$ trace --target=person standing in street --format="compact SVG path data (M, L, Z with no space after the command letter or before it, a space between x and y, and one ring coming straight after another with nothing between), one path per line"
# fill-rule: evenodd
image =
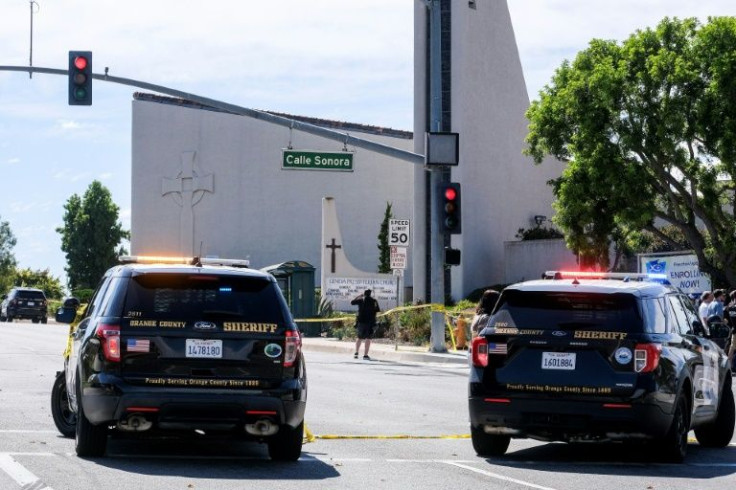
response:
M701 296L701 301L698 307L698 313L702 325L707 328L708 313L708 309L710 304L713 300L713 294L709 291L704 291Z
M381 311L378 303L372 296L371 290L365 290L364 294L360 295L351 301L351 305L358 305L358 312L356 320L357 337L355 349L354 358L358 359L361 342L365 341L364 353L363 360L371 360L368 354L374 329L376 325L376 314Z
M725 293L723 289L718 289L713 292L713 301L709 304L707 312L707 319L713 321L717 321L724 322L724 309ZM713 318L717 316L717 320Z

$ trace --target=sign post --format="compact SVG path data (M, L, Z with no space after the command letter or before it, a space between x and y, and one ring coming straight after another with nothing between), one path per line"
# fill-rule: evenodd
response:
M401 306L404 301L404 295L401 286L401 279L407 266L408 248L410 241L410 220L398 219L389 219L389 238L388 242L390 249L390 267L397 278L397 306Z

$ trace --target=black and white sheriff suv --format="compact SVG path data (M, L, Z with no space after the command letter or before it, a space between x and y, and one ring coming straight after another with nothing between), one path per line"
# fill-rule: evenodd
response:
M506 453L511 438L532 438L545 441L614 441L637 440L654 445L657 458L680 463L686 455L689 431L693 428L699 445L718 448L728 446L734 431L734 399L730 364L722 349L712 339L728 336L728 328L714 327L709 332L703 327L689 298L674 287L633 275L547 272L544 279L515 284L504 289L484 330L473 340L469 392L469 409L473 447L480 456L498 456Z
M299 332L273 275L241 267L242 263L217 259L185 260L137 257L107 271L71 336L63 371L57 379L52 396L52 410L60 432L76 437L76 453L80 456L103 456L110 434L177 434L183 436L198 434L248 438L266 443L272 460L297 460L301 453L307 390L307 380ZM60 308L56 321L72 322L75 308Z

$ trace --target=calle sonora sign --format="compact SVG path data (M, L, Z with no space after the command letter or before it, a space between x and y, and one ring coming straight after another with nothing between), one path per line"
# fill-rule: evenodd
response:
M321 170L344 171L353 171L353 153L341 151L335 152L313 151L296 151L283 149L282 166L283 169Z

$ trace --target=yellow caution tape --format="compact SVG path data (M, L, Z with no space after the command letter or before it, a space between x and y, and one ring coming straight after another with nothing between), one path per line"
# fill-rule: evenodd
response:
M438 435L434 436L434 435L427 436L403 434L393 435L315 435L309 429L305 422L304 429L304 438L303 443L309 443L314 442L318 439L327 440L335 440L378 439L382 440L391 439L466 439L470 438L470 434Z
M439 307L435 308L436 305L430 304L425 304L423 305L405 306L393 308L393 309L378 313L376 318L386 316L403 311L426 308L432 308L439 311ZM315 318L296 319L293 321L306 323L313 322L333 322L355 320L355 315L350 316L335 317Z

